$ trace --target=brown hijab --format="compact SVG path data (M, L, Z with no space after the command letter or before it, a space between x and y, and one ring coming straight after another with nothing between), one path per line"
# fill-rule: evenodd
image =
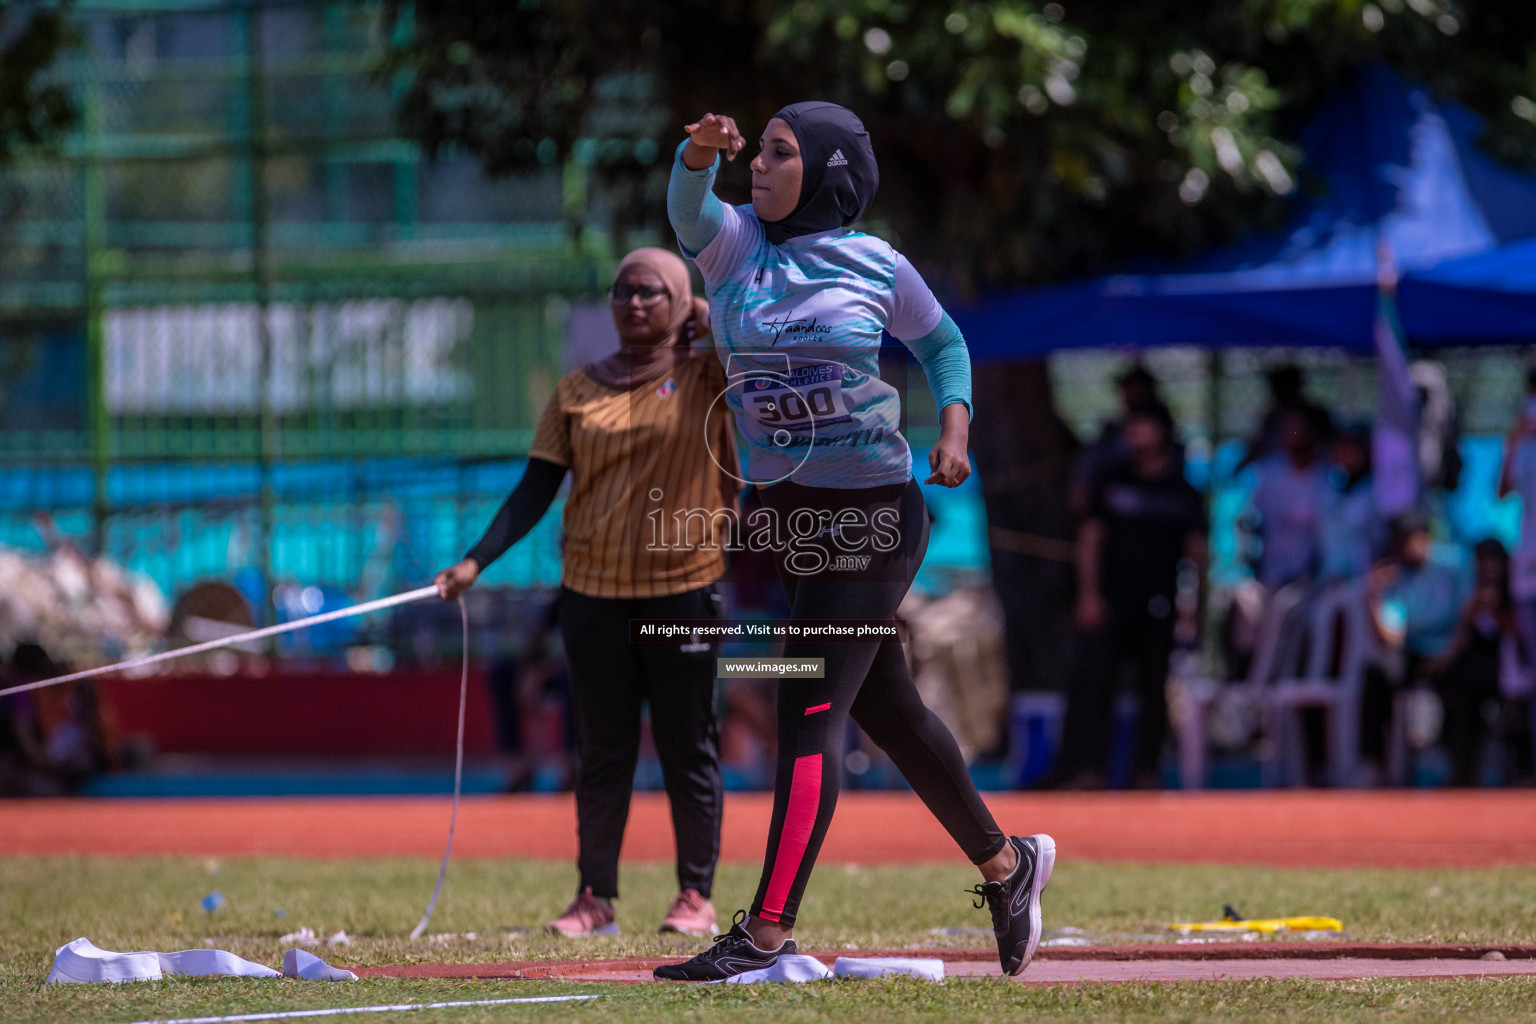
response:
M622 259L615 274L615 281L630 266L642 267L653 272L664 284L670 309L668 325L663 334L651 341L636 343L622 342L619 350L603 359L586 365L584 371L599 383L612 388L627 388L670 372L690 357L692 340L707 335L710 329L708 304L704 299L693 297L687 266L679 256L662 248L646 247L631 252Z

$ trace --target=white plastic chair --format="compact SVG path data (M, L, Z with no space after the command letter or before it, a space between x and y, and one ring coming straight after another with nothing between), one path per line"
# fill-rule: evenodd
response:
M1371 650L1371 635L1363 581L1329 585L1314 595L1305 621L1306 665L1300 676L1278 678L1263 690L1264 741L1261 745L1261 773L1266 785L1300 782L1304 774L1305 753L1302 736L1300 711L1307 708L1321 708L1326 712L1328 769L1333 786L1344 787L1353 783L1358 768L1361 703L1364 674Z
M1188 790L1202 789L1206 786L1208 762L1207 719L1211 708L1221 694L1234 688L1247 689L1257 699L1265 684L1274 678L1279 668L1285 622L1311 590L1310 584L1298 584L1283 586L1271 596L1264 610L1249 671L1242 682L1226 682L1205 677L1182 680L1179 684L1179 694L1172 703L1178 741L1181 788Z

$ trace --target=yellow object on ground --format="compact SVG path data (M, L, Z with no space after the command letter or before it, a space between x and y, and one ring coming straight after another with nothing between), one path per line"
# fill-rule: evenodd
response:
M1226 933L1251 932L1267 933L1321 931L1341 932L1343 928L1342 922L1335 918L1319 916L1301 916L1267 919L1247 919L1240 916L1230 907L1225 907L1226 913L1222 920L1213 922L1195 922L1173 923L1168 926L1170 930L1182 932L1203 932Z

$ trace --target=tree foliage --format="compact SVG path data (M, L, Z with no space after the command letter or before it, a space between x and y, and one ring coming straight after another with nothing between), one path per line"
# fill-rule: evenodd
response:
M50 70L61 53L74 44L75 38L63 11L0 2L0 164L8 163L20 153L53 145L62 134L74 126L77 116L66 81L50 77Z
M1532 160L1536 142L1536 5L1482 0L1188 0L1040 3L1025 0L535 0L489 4L474 0L418 0L389 7L392 19L412 22L393 63L414 73L400 110L411 129L433 149L457 145L478 154L493 173L565 158L592 135L610 142L578 155L617 193L620 224L656 223L668 158L686 122L709 110L734 114L751 134L784 102L827 98L855 108L869 126L883 172L872 222L928 270L966 288L1085 274L1134 253L1190 251L1277 216L1279 198L1308 183L1293 138L1308 114L1355 66L1377 59L1490 117L1489 147L1506 160ZM723 188L745 201L745 160L723 175Z

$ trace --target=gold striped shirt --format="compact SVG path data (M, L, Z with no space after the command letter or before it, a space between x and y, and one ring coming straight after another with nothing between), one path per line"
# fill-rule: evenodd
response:
M542 414L529 455L570 468L573 483L564 510L563 585L588 596L608 598L660 597L695 589L717 580L724 573L724 531L735 522L738 468L732 413L722 397L727 381L717 355L710 351L698 353L665 375L624 390L605 386L580 369L564 376Z

